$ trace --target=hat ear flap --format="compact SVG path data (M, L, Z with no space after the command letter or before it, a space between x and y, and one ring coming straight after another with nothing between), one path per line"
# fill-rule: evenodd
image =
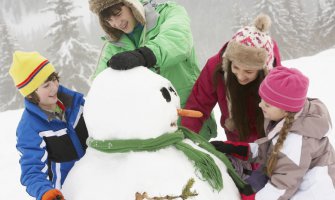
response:
M231 63L231 61L226 58L225 55L226 54L223 54L222 59L222 68L224 72L227 72L228 70L228 68Z
M265 77L267 74L268 76L269 71L268 67L266 67L263 69Z
M224 126L228 129L226 130L233 131L235 130L235 124L232 118L230 117L226 119L225 122Z

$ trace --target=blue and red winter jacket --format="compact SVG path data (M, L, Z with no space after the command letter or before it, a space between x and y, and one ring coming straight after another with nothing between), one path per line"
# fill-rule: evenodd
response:
M16 147L20 154L21 176L21 184L25 186L28 194L40 200L45 192L54 188L60 189L67 175L74 164L78 160L84 155L87 147L86 142L88 134L85 122L82 114L84 102L83 95L61 86L59 86L58 95L59 100L65 105L65 121L55 118L50 118L41 108L25 99L25 109L17 129L17 143Z

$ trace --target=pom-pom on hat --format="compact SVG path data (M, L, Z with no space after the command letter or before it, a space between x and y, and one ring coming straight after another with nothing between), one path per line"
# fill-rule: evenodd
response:
M39 86L43 84L52 73L55 72L55 69L51 63L45 58L36 52L29 52L15 51L13 55L13 61L11 66L9 70L9 74L10 74L16 86L19 90L21 94L25 97L35 91Z
M226 72L228 65L229 61L233 62L238 66L252 70L257 70L264 69L265 73L267 74L269 70L273 68L272 65L274 60L274 56L273 49L274 45L270 36L268 32L271 26L271 20L269 16L264 14L260 14L255 18L253 26L246 26L242 28L237 31L229 42L225 51L223 55L223 68Z
M271 70L261 84L259 90L259 94L262 99L267 103L273 106L277 107L286 111L295 112L299 112L303 107L305 102L309 84L309 79L305 76L298 70L293 68L289 68L278 66Z

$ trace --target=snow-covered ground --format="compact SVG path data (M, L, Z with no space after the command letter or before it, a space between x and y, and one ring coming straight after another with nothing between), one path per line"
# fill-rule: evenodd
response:
M15 147L15 130L21 116L22 110L16 110L12 111L7 111L0 114L0 119L1 123L0 130L2 137L0 141L0 156L1 160L0 171L1 199L26 200L32 199L25 193L25 189L20 184L19 177L20 179L20 169L18 161L19 157ZM335 115L335 94L330 86L335 84L335 77L334 79L335 70L334 66L335 60L335 49L330 49L313 56L296 59L283 62L283 65L289 67L294 67L299 69L310 78L309 97L313 97L321 99L327 106L334 123ZM220 127L218 139L224 139L224 133ZM215 111L217 121L219 116L217 108ZM95 191L93 187L91 191Z
M0 141L0 157L1 161L0 168L0 184L2 188L3 199L28 200L33 199L26 194L25 189L20 183L20 166L18 161L19 159L19 155L17 151L15 146L16 142L16 128L22 113L22 109L18 110L8 111L0 113L0 120L1 122L0 131L2 138Z

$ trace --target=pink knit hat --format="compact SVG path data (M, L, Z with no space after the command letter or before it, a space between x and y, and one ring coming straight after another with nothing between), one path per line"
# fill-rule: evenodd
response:
M282 66L278 66L271 70L261 84L259 90L259 94L262 99L267 103L273 106L277 107L286 111L294 112L298 112L303 108L306 98L309 83L309 79L300 72L299 70L291 68L287 68Z

